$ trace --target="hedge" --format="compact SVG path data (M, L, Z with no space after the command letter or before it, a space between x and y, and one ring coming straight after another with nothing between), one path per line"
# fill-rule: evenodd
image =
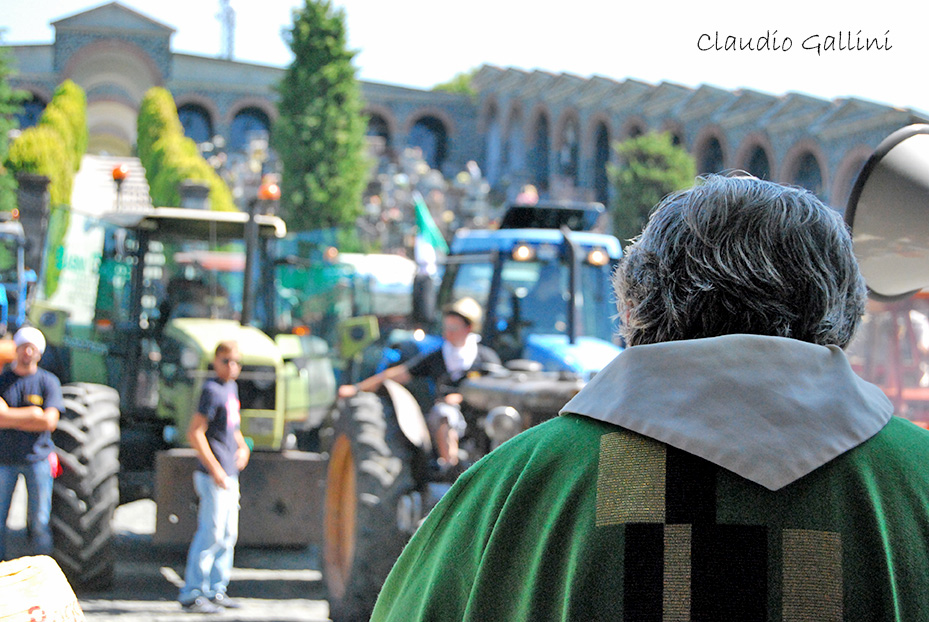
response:
M183 127L179 120L175 103L169 92L162 87L154 87L147 92L141 104L137 125L137 154L145 170L153 203L159 206L176 206L180 204L180 184L186 180L203 181L210 187L209 198L211 209L222 211L237 211L230 188L202 156L193 140L184 136Z

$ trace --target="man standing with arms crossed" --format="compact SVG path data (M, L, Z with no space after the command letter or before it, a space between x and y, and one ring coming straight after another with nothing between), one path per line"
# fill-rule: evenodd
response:
M226 595L233 565L234 548L238 533L239 488L238 474L248 463L250 451L240 430L240 405L236 380L241 370L241 357L236 342L222 341L216 348L213 363L216 378L205 380L197 412L193 416L188 429L188 441L195 450L199 461L198 469L194 473L194 485L199 499L198 526L188 553L184 583L178 599L186 611L198 613L219 613L224 608L239 608L239 604Z
M50 433L56 428L63 405L60 381L51 373L37 366L45 350L46 342L42 332L33 327L23 327L15 333L16 356L13 362L0 373L0 561L6 560L5 540L7 519L15 486L20 474L24 475L27 492L27 520L31 531L31 554L50 555L53 547L50 521L53 487L52 456L54 448Z

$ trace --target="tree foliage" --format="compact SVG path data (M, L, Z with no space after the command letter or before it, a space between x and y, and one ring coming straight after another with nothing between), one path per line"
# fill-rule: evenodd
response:
M475 99L479 95L471 82L479 69L476 68L469 71L456 74L452 79L446 82L435 85L431 90L437 91L467 95Z
M650 211L662 198L671 193L692 186L696 176L696 166L694 158L684 149L673 144L671 135L665 132L645 134L614 145L621 161L619 165L608 165L608 173L615 186L617 199L613 208L614 233L624 242L633 238L639 234L647 221Z
M25 129L10 145L8 161L11 169L15 171L43 175L49 179L48 189L50 204L49 227L47 233L47 248L60 249L68 229L71 215L70 205L74 177L79 168L88 143L86 94L83 89L73 81L67 80L59 85L35 126ZM60 266L55 260L54 254L49 254L45 275L44 289L46 296L51 296L57 289Z
M361 92L352 63L354 52L347 50L343 12L332 8L330 0L305 0L304 7L293 12L294 22L287 35L289 45L295 57L278 88L280 99L278 104L279 114L272 133L272 144L283 164L281 187L281 212L290 230L306 230L353 224L361 213L363 192L369 170L365 150L366 121L362 114Z
M137 153L145 171L153 203L160 206L179 206L181 201L180 190L181 183L188 180L206 183L210 187L209 195L210 209L221 211L233 211L237 209L231 192L227 184L202 156L193 140L185 136L172 95L165 88L155 87L147 92L141 103L137 126Z
M8 80L9 76L13 73L10 64L10 58L8 50L0 47L0 211L11 211L16 205L16 192L17 186L13 172L7 168L6 164L9 150L9 143L8 136L9 132L17 127L15 115L20 109L20 105L24 97L24 93L13 89Z

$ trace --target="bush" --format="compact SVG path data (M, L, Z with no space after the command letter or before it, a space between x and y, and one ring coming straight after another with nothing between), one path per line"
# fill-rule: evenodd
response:
M200 154L195 143L184 135L173 98L166 89L155 87L147 92L141 104L137 125L137 154L145 170L153 203L159 206L180 206L180 184L187 180L206 182L210 189L209 198L211 209L222 211L236 211L231 191L223 180Z
M73 179L73 166L69 153L61 148L63 138L52 124L40 124L23 131L17 139L10 145L9 161L12 170L43 175L49 178L50 201L53 206L69 204Z

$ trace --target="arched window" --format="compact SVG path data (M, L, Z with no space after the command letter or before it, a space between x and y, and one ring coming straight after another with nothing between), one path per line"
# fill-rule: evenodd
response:
M595 135L594 170L594 188L596 200L605 204L608 204L609 192L609 181L607 171L607 165L609 161L610 154L609 133L605 124L601 123L597 127Z
M426 116L419 119L410 130L409 142L410 146L418 147L422 150L423 158L432 168L440 169L447 156L447 132L443 123L434 116Z
M756 146L752 152L747 164L747 172L760 179L767 180L771 180L770 169L770 164L766 152L760 146Z
M801 186L809 190L821 198L823 197L823 184L822 171L816 158L811 152L805 152L799 159L796 166L796 171L790 183Z
M492 186L496 185L504 170L504 153L501 122L495 105L492 104L487 114L485 140L485 175L488 181Z
M558 154L559 168L560 174L571 179L576 186L578 170L579 148L579 134L577 118L571 117L566 122L562 131L561 143L561 147Z
M178 110L178 116L183 127L185 135L198 144L210 141L214 135L213 126L210 116L206 109L197 104L184 104Z
M243 152L248 151L249 142L254 139L267 139L270 132L270 121L267 114L259 108L250 107L243 109L237 113L231 125L230 130L229 150L235 152Z
M381 116L376 114L372 114L369 119L367 127L366 135L370 137L377 137L383 139L385 145L389 145L390 141L390 131L387 121Z
M720 172L724 167L722 147L719 141L714 136L705 141L698 157L698 174L704 174Z
M539 116L536 122L533 133L534 140L529 159L530 171L536 186L542 190L547 190L549 183L549 154L550 150L549 141L549 122L547 116L543 114Z
M35 94L31 94L30 98L23 102L21 111L15 115L20 129L24 129L36 125L47 103Z

